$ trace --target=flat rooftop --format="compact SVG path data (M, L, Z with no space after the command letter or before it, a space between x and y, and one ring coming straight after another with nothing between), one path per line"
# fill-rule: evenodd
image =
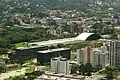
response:
M15 49L23 50L36 48L44 47L46 46L31 46L27 47L19 47Z
M63 61L67 61L67 58L59 57L54 57L56 58L52 58L52 60L58 60Z
M69 48L59 48L55 49L51 49L42 51L38 51L38 53L47 53L54 52L58 51L69 50Z
M44 75L52 76L57 77L66 78L70 78L70 80L74 79L79 80L84 78L84 76L80 75L72 75L70 74L66 75L63 73L54 74L53 72L48 72L46 71Z

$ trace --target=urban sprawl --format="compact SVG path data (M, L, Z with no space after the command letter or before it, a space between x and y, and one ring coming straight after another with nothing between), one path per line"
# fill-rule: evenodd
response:
M119 7L120 7L120 0L1 0L0 3L0 61L0 80L120 80L120 11Z

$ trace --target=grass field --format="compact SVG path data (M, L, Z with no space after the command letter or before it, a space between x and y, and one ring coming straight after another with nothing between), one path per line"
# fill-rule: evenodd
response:
M16 47L27 47L28 46L28 42L23 42L15 44Z
M73 61L71 60L75 60L76 56L76 53L75 52L71 52L71 56L70 60Z

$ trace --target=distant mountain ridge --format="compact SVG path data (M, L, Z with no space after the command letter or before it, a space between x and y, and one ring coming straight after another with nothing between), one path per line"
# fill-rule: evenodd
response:
M0 0L0 11L4 11L2 12L6 13L6 11L14 13L12 12L22 12L29 11L27 12L31 11L35 12L33 11L38 11L42 9L50 9L65 10L75 10L73 9L80 10L85 10L92 7L89 6L92 5L98 6L96 5L100 6L98 5L103 6L108 6L106 7L110 6L114 7L119 6L120 2L120 0Z

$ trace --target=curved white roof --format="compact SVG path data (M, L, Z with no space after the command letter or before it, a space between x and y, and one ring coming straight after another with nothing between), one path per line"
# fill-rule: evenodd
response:
M85 32L80 34L75 38L78 40L83 40L83 41L87 40L88 37L96 33L89 33Z

